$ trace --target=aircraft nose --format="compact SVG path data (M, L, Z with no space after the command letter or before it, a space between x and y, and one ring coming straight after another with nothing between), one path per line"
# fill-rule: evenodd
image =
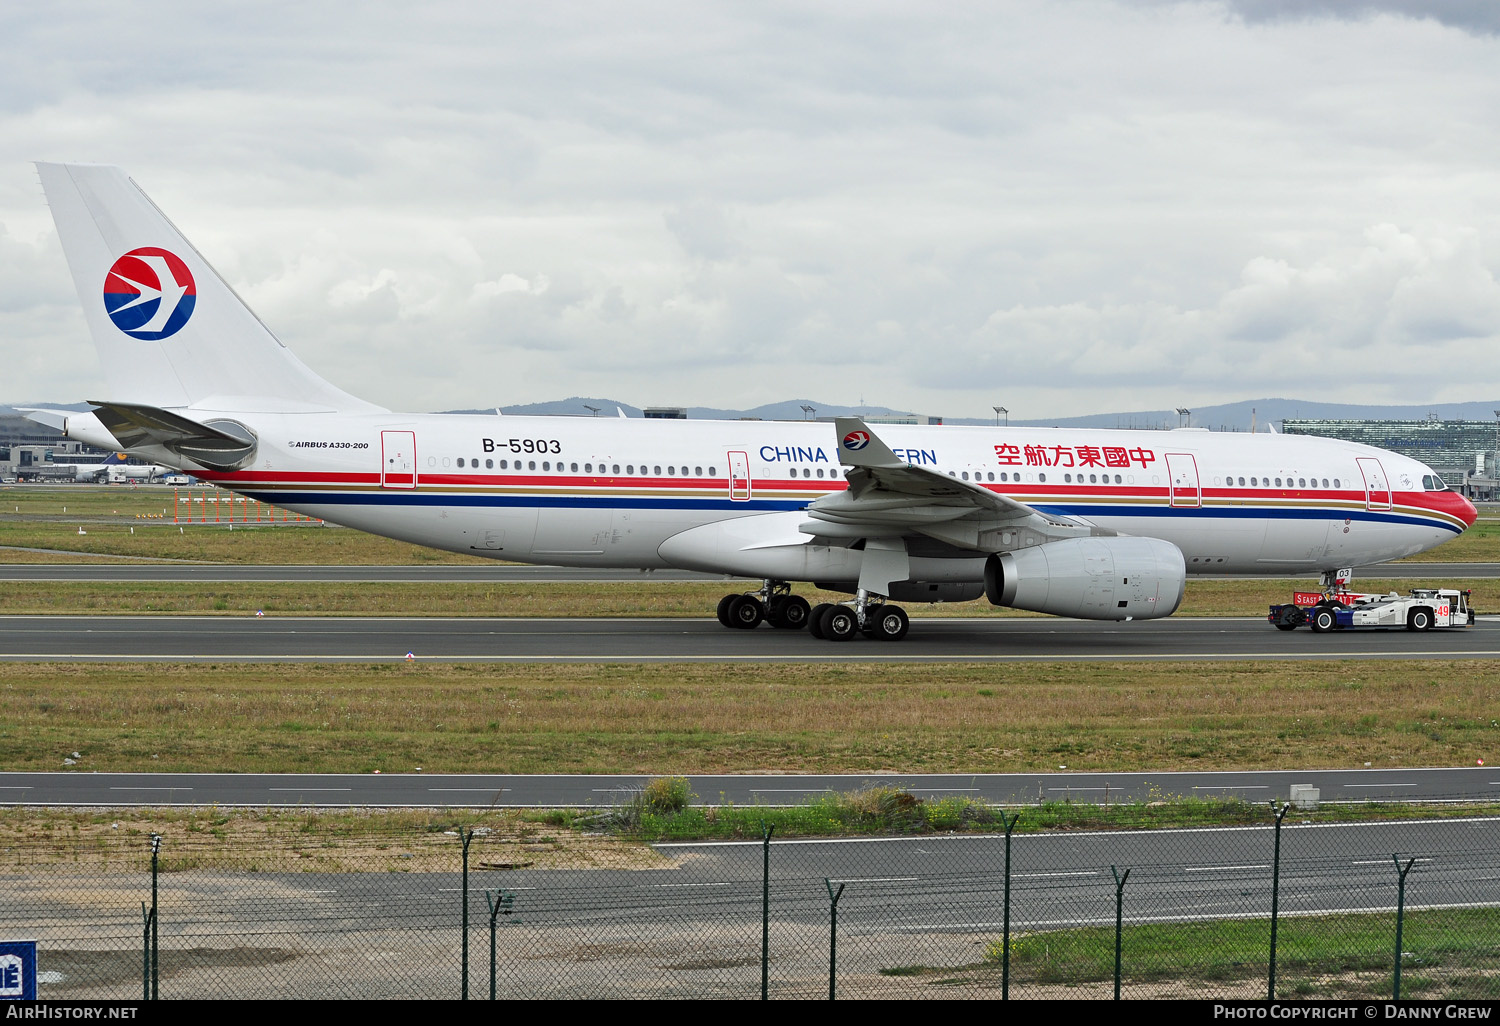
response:
M1477 508L1465 497L1454 491L1444 491L1442 492L1429 492L1424 495L1425 504L1430 508L1457 518L1462 521L1466 529L1474 524L1477 518Z
M1463 521L1466 527L1471 527L1477 519L1477 510L1473 503L1463 496L1457 496L1459 503L1459 508L1456 513Z

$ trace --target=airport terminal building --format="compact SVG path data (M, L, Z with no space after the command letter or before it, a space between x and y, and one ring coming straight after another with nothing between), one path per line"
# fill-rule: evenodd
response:
M1285 434L1313 435L1352 441L1394 451L1421 461L1436 470L1451 487L1473 497L1494 498L1496 490L1496 455L1500 445L1500 421L1454 420L1344 420L1287 418L1281 422Z

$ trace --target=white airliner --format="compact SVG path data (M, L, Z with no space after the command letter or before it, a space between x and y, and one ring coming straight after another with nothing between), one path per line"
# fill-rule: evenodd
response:
M76 481L98 483L125 483L135 481L151 482L172 473L172 468L157 464L130 464L125 453L116 453L111 456L95 462L82 463L72 462L54 462L45 466L72 469Z
M761 579L760 590L723 597L717 613L725 626L803 628L825 639L902 638L909 622L896 603L972 600L1067 616L1117 621L1168 616L1181 603L1187 574L1302 574L1365 565L1419 552L1463 533L1476 511L1425 465L1401 455L1344 441L1281 435L968 427L871 427L852 417L831 424L397 414L351 396L317 376L289 352L126 175L110 165L37 165L110 388L92 413L33 412L74 438L165 464L263 501L362 530L449 550L523 562L589 567L682 568ZM816 607L790 590L798 581L851 595L849 602Z

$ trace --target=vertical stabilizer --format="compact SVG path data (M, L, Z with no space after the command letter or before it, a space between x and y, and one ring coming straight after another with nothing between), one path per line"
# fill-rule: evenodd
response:
M38 163L37 167L90 330L104 368L112 400L159 407L248 412L314 410L363 411L379 409L334 387L307 368L274 336L121 168L105 165Z

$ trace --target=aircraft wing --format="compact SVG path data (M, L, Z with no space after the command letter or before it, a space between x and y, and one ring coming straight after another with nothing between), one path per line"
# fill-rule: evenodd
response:
M1082 521L1048 515L1026 504L942 472L909 463L899 458L860 418L837 418L835 422L841 463L846 466L847 491L828 494L812 503L806 511L815 523L803 526L804 533L840 536L921 534L974 551L994 551L1007 546L1000 532L1022 528L1083 527Z

